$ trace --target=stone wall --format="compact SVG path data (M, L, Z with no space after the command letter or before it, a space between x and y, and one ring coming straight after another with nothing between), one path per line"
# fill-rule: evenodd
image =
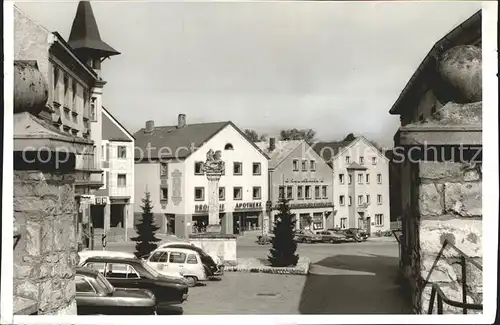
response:
M14 214L15 222L21 236L17 245L14 249L14 268L13 291L15 296L38 302L38 313L51 315L76 314L75 289L74 279L76 266L78 261L75 222L76 216L73 183L75 177L71 174L65 174L36 171L23 171L15 170L14 175Z
M482 254L482 181L481 165L472 165L464 163L422 161L417 164L418 172L418 181L414 186L418 186L418 214L416 219L418 234L418 240L412 264L423 280L427 279L430 270L440 251L445 239L481 264ZM438 283L443 292L452 300L462 301L462 279L459 253L448 247L427 280L431 283ZM467 267L467 301L473 303L482 303L482 272L468 262ZM417 296L421 294L421 299L417 306L420 312L428 312L431 286L428 284L416 291ZM444 304L444 313L461 313L462 310Z

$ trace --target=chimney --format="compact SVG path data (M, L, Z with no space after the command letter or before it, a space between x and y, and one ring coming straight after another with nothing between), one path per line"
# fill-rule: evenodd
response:
M276 146L276 141L274 140L277 140L273 137L272 136L269 140L269 151L271 152L275 150Z
M147 122L146 120L145 133L149 133L153 132L154 128L154 120L148 120Z
M178 126L176 127L181 128L182 128L186 126L186 115L184 114L179 114L178 117Z

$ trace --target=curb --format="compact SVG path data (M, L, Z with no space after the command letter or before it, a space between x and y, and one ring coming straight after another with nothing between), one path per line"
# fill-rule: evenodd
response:
M288 275L308 275L309 273L311 262L309 261L304 261L300 263L293 267L274 267L266 265L260 266L225 266L224 271L227 272L236 272L259 273L277 274Z

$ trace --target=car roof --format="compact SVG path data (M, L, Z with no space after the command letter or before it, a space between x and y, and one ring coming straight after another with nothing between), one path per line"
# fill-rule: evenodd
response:
M173 241L171 242L167 242L160 245L157 247L167 247L173 245L187 245L194 246L193 244L189 242L177 241Z
M154 251L156 252L160 251L165 252L165 251L174 252L180 252L188 254L193 253L198 253L197 251L190 248L185 248L169 247L170 246L166 247L158 248Z
M77 267L76 270L76 275L81 275L85 276L94 277L95 278L99 272L99 271L96 270L91 268L85 267Z
M86 259L90 257L117 257L134 258L135 256L133 253L117 251L112 251L92 250L86 250L84 251L77 252L81 259L83 258Z
M132 258L126 257L121 257L115 256L117 257L97 256L93 256L86 259L85 262L94 262L113 263L111 262L120 263L126 262L129 263L139 263L142 261L136 257Z

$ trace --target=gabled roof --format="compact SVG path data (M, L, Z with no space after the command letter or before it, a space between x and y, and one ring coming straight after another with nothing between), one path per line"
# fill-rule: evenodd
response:
M318 142L316 143L311 145L311 146L316 153L322 157L325 161L329 162L338 154L341 149L348 146L352 141L332 141L330 142Z
M145 133L145 128L142 128L134 134L135 142L135 160L164 158L177 159L185 159L207 142L214 136L227 126L231 126L264 156L268 159L270 158L237 127L230 121L223 122L202 123L194 124L188 124L181 128L174 126L167 126L155 127L153 131L149 133Z
M268 168L272 169L276 168L279 164L289 156L293 150L294 150L300 145L305 142L302 140L291 140L287 141L275 141L275 149L272 151L269 150L269 142L265 141L255 143L261 150L269 156Z
M134 141L134 136L124 127L119 122L108 110L102 107L102 140L119 141Z
M482 11L480 10L455 28L438 41L434 45L412 76L395 102L389 112L391 115L401 114L403 109L407 106L403 103L410 93L416 89L415 85L422 82L422 79L425 78L427 72L433 70L435 66L437 58L443 53L454 46L473 43L481 39L482 15Z
M89 1L80 1L78 5L76 14L74 19L69 38L68 43L77 53L81 51L94 52L95 56L100 57L107 57L120 54L120 53L103 41L101 39L96 20Z

